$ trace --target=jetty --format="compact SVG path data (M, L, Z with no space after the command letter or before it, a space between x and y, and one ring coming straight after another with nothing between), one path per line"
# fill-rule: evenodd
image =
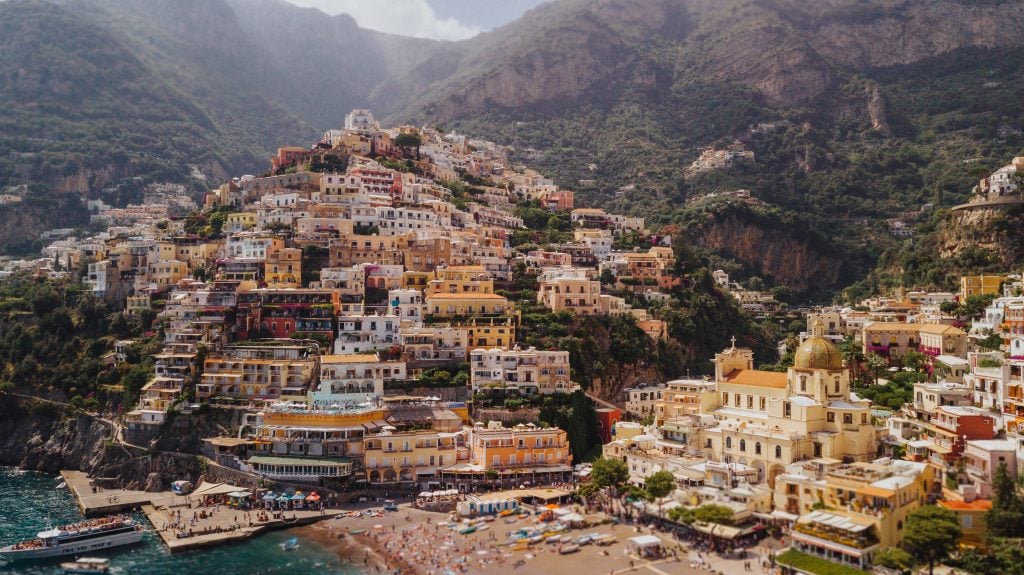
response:
M64 470L61 474L83 515L89 517L139 509L144 513L158 535L172 553L244 540L268 531L312 524L345 513L339 510L316 510L300 509L276 512L236 509L225 505L205 506L187 495L179 495L169 491L155 492L121 489L105 489L96 487L84 472Z

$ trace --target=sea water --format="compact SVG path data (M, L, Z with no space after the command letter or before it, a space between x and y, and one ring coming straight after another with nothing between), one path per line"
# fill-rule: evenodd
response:
M112 550L97 555L111 558L111 574L116 575L221 575L362 575L362 568L341 560L331 551L308 539L300 538L300 548L287 552L280 546L294 535L285 530L267 533L244 542L197 550L171 554L155 533L147 533L142 544ZM0 546L31 538L37 533L50 527L82 520L69 489L56 489L61 482L60 476L0 467ZM25 562L4 564L0 559L0 575L59 575L63 573L58 563L74 558L65 557L41 563ZM137 519L146 527L150 527L143 514L136 514Z

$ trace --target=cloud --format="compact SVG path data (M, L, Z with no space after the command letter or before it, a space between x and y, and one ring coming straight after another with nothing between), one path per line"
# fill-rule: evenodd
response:
M288 0L294 4L317 8L329 14L347 14L354 18L360 27L407 36L445 40L462 40L476 35L482 31L480 27L464 24L453 18L440 18L426 0Z

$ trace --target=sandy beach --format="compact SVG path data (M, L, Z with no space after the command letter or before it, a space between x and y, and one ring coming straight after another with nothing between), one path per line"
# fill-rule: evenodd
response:
M617 542L608 546L584 545L575 553L560 555L556 544L536 544L525 550L516 550L506 543L511 533L521 528L537 525L534 516L514 520L497 519L475 533L463 535L439 523L448 523L449 514L424 511L403 504L397 512L386 512L374 517L338 518L300 529L301 533L336 551L341 557L353 563L367 565L380 572L398 572L408 575L444 575L449 572L468 575L487 574L544 575L571 570L591 575L634 573L661 575L672 574L708 574L708 570L698 570L690 566L691 559L686 549L669 535L657 533L671 553L668 558L655 561L642 561L627 554L626 540L641 533L650 534L650 529L608 524L567 532L573 537L587 533L606 533L615 535Z

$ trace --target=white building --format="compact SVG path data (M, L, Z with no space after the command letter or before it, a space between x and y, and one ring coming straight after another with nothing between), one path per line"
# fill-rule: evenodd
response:
M569 351L539 351L532 347L524 350L517 349L507 350L496 348L487 349L483 348L474 349L470 354L471 379L470 384L472 391L493 388L513 388L525 393L570 393L578 387L570 381Z

